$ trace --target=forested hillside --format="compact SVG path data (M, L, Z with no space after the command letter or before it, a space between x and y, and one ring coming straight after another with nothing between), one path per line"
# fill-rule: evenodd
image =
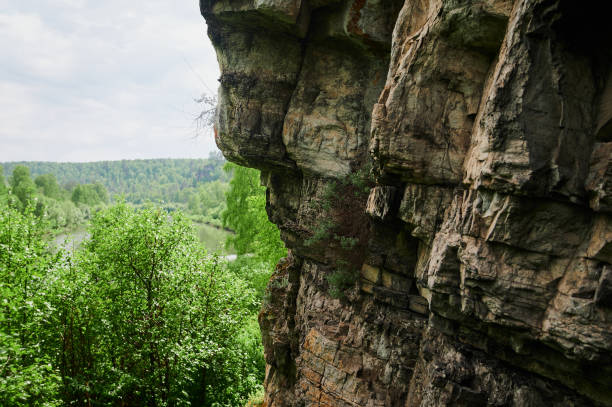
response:
M71 189L78 184L90 184L99 183L105 186L111 195L123 195L128 202L139 204L146 201L188 203L196 187L200 184L215 181L228 182L228 175L222 170L225 161L221 155L212 155L207 159L160 159L107 161L79 163L33 162L14 162L0 163L4 168L5 176L10 176L16 166L20 165L28 167L33 178L45 174L53 174L60 185Z
M92 206L109 201L124 200L129 203L139 205L149 202L160 204L168 211L183 210L195 221L221 226L221 213L225 208L225 196L231 174L223 170L225 161L222 156L213 154L207 159L163 159L108 161L81 163L29 162L11 162L1 164L7 179L12 179L15 169L29 168L29 173L25 178L34 180L28 193L38 195L47 208L63 206L60 214L62 218L72 218L73 208L65 201Z

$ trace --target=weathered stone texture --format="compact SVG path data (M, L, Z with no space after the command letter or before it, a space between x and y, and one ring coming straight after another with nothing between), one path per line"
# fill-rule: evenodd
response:
M277 224L290 253L278 266L268 288L268 298L260 315L267 363L266 406L612 406L612 56L607 40L612 37L612 30L601 4L588 6L572 0L404 0L200 0L222 71L216 142L229 160L262 169L262 182L268 189L267 209L270 219ZM330 287L339 272L351 278L332 297Z

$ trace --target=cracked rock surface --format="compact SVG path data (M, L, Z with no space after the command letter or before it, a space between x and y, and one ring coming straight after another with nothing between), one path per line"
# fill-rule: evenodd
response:
M200 0L221 69L216 140L227 159L262 170L262 181L268 190L267 211L289 249L289 257L280 261L269 285L269 297L260 314L266 358L266 406L612 406L612 49L608 44L612 31L603 3L583 4L573 0L238 0Z

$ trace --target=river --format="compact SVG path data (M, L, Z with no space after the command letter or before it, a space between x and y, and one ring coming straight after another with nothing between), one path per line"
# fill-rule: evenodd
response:
M203 246L211 253L217 253L230 261L236 260L236 256L233 251L225 249L225 240L231 232L202 223L194 223L199 239ZM57 235L52 241L53 248L63 247L70 252L72 252L79 247L81 243L89 237L89 234L85 228L79 228L74 231Z

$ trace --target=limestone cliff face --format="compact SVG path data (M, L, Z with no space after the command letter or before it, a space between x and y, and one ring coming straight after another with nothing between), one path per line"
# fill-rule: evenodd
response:
M609 41L612 35L603 2L585 3L572 0L405 0L245 0L200 0L222 71L216 141L228 159L262 170L262 180L268 188L268 215L279 227L290 254L278 266L269 287L270 299L260 314L267 362L266 397L267 406L577 406L612 405L612 56Z

